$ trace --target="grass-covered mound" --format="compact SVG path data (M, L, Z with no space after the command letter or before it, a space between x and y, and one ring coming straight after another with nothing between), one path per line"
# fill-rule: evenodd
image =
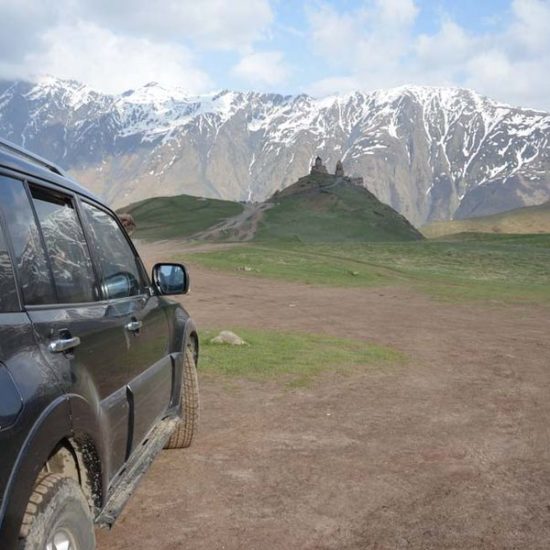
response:
M296 183L273 196L269 201L274 205L265 212L258 225L254 241L278 241L282 240L309 243L397 241L419 240L423 237L405 218L389 206L381 202L365 188L350 182L348 178L341 178L326 174L314 174L303 177Z
M156 240L184 238L205 230L227 218L237 215L243 211L243 205L236 202L183 195L152 198L130 205L118 211L133 215L137 228L133 236L139 239Z

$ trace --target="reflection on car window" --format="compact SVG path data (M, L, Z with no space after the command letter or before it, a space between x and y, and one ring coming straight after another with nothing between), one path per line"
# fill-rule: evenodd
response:
M86 242L76 213L69 198L54 196L40 188L31 188L34 205L44 239L53 275L59 303L74 303L95 301L95 278Z
M2 228L0 227L0 312L10 312L17 311L19 308L13 270Z
M55 303L56 299L50 274L42 244L28 196L21 181L5 177L0 177L0 205L13 246L15 255L14 259L25 303L29 305L48 304Z
M134 253L128 243L126 238L115 219L108 213L87 203L84 203L84 210L92 238L92 242L99 262L102 276L102 285L108 298L118 298L137 295L144 292L144 287Z

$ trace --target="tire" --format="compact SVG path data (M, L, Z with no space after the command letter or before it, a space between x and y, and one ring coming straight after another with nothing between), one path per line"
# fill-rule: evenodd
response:
M183 366L181 396L180 399L182 417L165 446L166 449L179 449L189 447L198 430L199 416L199 392L197 372L193 349L189 347L185 350Z
M95 550L96 546L93 519L87 501L77 482L70 478L64 477L58 474L47 474L38 480L27 505L20 531L20 541L19 550L56 550L60 548L70 550L74 549L83 550Z

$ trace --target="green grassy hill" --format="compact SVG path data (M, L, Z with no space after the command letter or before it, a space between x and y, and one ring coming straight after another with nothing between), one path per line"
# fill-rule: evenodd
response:
M134 218L137 228L133 236L138 239L155 240L183 238L205 230L227 218L240 214L245 206L236 202L213 199L208 199L185 195L151 198L119 209L119 213L130 213Z
M307 243L394 241L419 240L423 237L405 218L390 207L381 202L365 188L351 183L349 179L326 174L314 174L303 177L296 183L273 196L269 201L274 205L265 211L260 221L253 241L263 241L286 240Z
M538 233L550 233L550 201L538 206L524 207L493 215L466 219L432 223L422 227L422 233L429 238L435 238L456 233L474 232L481 233L531 234Z

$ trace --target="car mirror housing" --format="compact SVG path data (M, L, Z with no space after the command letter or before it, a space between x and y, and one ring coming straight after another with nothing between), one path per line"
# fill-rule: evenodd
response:
M164 295L168 295L187 294L189 290L190 278L187 270L184 265L175 263L157 263L153 268L152 275L152 279L155 287L159 294Z

